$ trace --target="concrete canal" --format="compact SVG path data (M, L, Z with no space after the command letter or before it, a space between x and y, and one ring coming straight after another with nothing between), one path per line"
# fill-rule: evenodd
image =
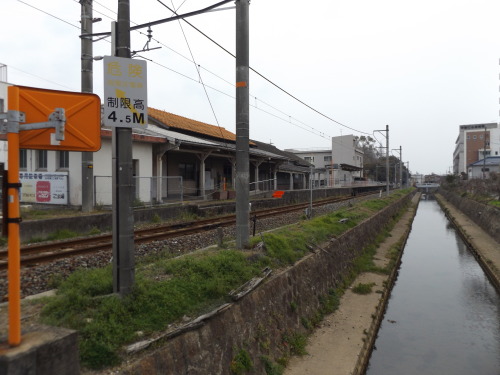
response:
M450 224L435 200L421 200L404 252L398 278L394 286L366 373L370 375L413 374L426 375L433 374L467 374L500 375L500 299L499 295L456 231Z

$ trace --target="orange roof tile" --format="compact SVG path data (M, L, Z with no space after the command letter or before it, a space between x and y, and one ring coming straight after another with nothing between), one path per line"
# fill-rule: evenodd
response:
M163 111L154 108L148 107L148 115L167 126L171 128L184 130L209 136L216 138L236 142L236 135L221 127L207 124Z

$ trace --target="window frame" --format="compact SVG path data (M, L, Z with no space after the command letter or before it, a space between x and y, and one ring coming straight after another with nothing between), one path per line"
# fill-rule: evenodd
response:
M48 151L46 150L37 150L36 157L36 170L45 171L47 170L48 164Z

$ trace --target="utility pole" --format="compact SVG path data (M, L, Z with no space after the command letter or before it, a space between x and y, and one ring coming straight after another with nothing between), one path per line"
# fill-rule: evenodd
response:
M81 36L81 91L84 93L93 93L93 41L91 36ZM82 212L90 212L93 208L93 152L81 152L82 166L81 172L82 186ZM92 34L93 30L92 0L80 0L81 8L81 34Z
M311 219L312 217L312 211L313 193L313 166L310 166L309 182L310 194L309 207L308 218Z
M389 178L389 125L386 125L386 191L388 197L390 193Z
M243 249L248 245L249 239L249 0L237 0L236 3L236 180L236 244L238 249Z
M484 137L483 154L483 179L487 178L486 177L486 141L486 123L484 126Z
M403 169L402 146L400 146L400 180L400 189L403 189Z
M133 199L132 195L133 187L132 162L132 128L115 127L112 134L113 182L113 287L114 293L118 293L123 297L131 292L135 279L134 231L134 219L132 205ZM116 25L116 49L113 54L119 57L130 58L130 7L129 0L118 0L118 17Z

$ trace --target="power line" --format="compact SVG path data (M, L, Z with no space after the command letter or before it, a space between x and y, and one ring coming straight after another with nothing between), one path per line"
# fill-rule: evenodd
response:
M211 71L203 67L195 62L189 43L188 48L192 56L192 60L166 45L156 38L151 39L155 41L189 62L195 64L200 81L204 85L199 69L203 69L219 79L234 87L234 83L230 82ZM234 58L236 57L233 54L188 21L183 19L185 22L208 39ZM293 119L313 130L312 133L324 137L325 133L318 130L310 126L295 118ZM147 60L182 76L186 78L193 79L177 71L155 62L148 58ZM266 102L259 99L262 103L267 105L275 110L284 114L290 118L294 118ZM162 5L176 15L176 11L161 1L156 0ZM209 99L208 99L218 126L219 126L218 120L213 108L212 104ZM96 1L95 2L111 12L117 14L115 12ZM208 87L221 93L223 92L212 87L208 86ZM188 0L186 0L176 9L178 10ZM186 36L181 26L182 32L187 43ZM147 35L138 30L134 30L143 35ZM106 15L107 18L113 19L113 18ZM132 21L130 22L136 25L138 24ZM258 98L252 95L250 95L256 99ZM266 110L262 112L269 113ZM141 56L139 57L143 58L145 57ZM78 2L78 0L73 1ZM300 127L298 128L305 129Z
M21 0L18 0L18 2L20 2L43 13L59 20L69 25L78 29L80 29L80 27L69 22L54 15L40 9L32 5Z
M179 19L179 21L178 22L183 35L187 45L197 72L201 84L202 84L205 94L214 117L221 136L224 141L226 141L218 120L214 107L211 101L201 75L199 65L197 65L190 45L189 44L187 37L182 26ZM165 5L159 0L157 0L163 5ZM173 7L173 0L171 0L172 4Z
M347 128L354 131L365 134L370 135L370 133L365 132L355 129L344 124L322 113L290 93L253 68L249 67L250 70L275 87L303 105L310 109L318 114L339 125ZM185 19L181 19L205 37L224 51L234 58L236 58L236 56L213 39ZM163 4L160 0L156 0L159 2L172 12L177 15L176 11Z
M190 59L156 39L152 38L158 43L190 62L196 65L200 82L186 75L146 57L138 55L136 55L157 65L192 81L202 84L204 88L207 87L230 98L235 99L235 97L211 86L204 84L198 68L205 70L219 79L234 87L234 84L228 81L207 69L199 65L197 65L195 61ZM264 101L252 95L257 100L275 110L289 117L288 120L282 118L276 115L252 105L254 108L299 128L326 139L332 138L329 136L327 137L325 133L318 130L293 117ZM21 0L18 1L35 9L43 13L59 20L74 27L80 28L52 14L31 5ZM233 57L236 57L234 55L186 20L183 20L200 33ZM209 99L210 105L218 126L220 126L212 104ZM108 18L113 19L113 18L103 13L98 11L93 6L93 10L102 15ZM251 68L250 69L277 87L274 83ZM96 3L115 14L117 13L96 1ZM292 119L309 128L309 129L292 122ZM173 10L166 5L162 3L166 8L175 13ZM134 30L143 35L147 35L138 30ZM52 82L62 87L68 87ZM41 77L31 74L36 77L42 79ZM206 96L208 96L208 94L205 89ZM344 124L338 123L339 124L346 127ZM77 0L73 0L78 3L80 2ZM289 95L293 97L291 94L287 93ZM329 119L335 122L335 120ZM355 131L355 129L349 128ZM23 72L29 74L31 73ZM189 45L188 46L191 52Z

